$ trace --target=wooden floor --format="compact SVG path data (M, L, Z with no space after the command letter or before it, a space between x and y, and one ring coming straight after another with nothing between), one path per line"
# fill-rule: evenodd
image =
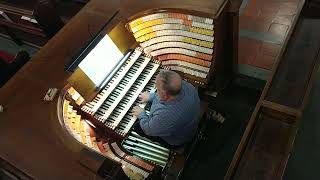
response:
M240 30L239 53L239 65L250 65L257 68L271 71L277 56L278 56L283 45L288 32L290 29L297 14L298 9L298 5L301 0L244 0L240 10Z

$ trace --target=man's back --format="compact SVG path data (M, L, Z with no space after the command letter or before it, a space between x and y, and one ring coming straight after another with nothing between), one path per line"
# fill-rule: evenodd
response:
M166 102L167 101L161 101L158 95L155 96L152 102L150 113L150 117L151 119L147 126L141 127L147 135L156 136L160 137L171 145L180 145L185 143L191 140L195 133L198 125L198 116L200 109L200 100L198 96L197 90L190 84L183 81L181 91L174 100ZM159 118L152 119L155 115Z

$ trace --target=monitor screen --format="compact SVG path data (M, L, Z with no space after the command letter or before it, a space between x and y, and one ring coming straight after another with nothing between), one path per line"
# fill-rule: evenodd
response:
M81 62L79 65L80 69L87 75L94 84L98 87L102 84L104 80L108 75L114 68L117 65L124 55L123 54L108 35L105 35L99 42L85 57Z

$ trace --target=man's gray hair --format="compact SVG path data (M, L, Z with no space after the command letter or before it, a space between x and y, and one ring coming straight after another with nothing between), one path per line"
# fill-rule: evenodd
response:
M161 70L158 76L159 79L162 83L162 87L163 89L168 95L175 96L179 94L181 89L181 78L179 74L173 71L165 70Z

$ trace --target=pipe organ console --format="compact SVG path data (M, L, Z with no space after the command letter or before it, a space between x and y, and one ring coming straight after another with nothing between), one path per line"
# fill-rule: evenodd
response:
M91 0L83 10L52 39L27 66L23 69L5 86L0 91L0 103L5 106L6 111L0 114L3 118L5 123L0 126L0 140L6 145L3 151L0 147L0 157L15 165L27 174L36 179L97 179L96 175L106 178L123 179L123 175L132 179L150 179L159 175L165 179L176 178L183 168L177 161L177 152L141 136L135 132L134 125L138 118L131 116L132 108L137 105L147 109L148 104L141 104L138 99L139 94L144 91L155 92L155 78L162 69L172 69L181 74L183 78L196 86L206 87L212 84L218 91L224 88L232 76L236 56L230 48L234 47L234 31L229 13L229 8L232 3L228 0L178 0L170 2L160 0L154 1L147 1L141 0L131 1L127 0L122 2ZM97 48L102 38L97 38L101 35L108 35L120 52L130 52L112 67L102 82L97 84L81 69L79 64ZM112 64L110 46L102 48L102 57L95 54L94 59L101 60L97 64L104 68L90 69L91 73L98 74L97 69L109 69L111 65L98 64L107 61ZM75 52L82 48L81 53L72 64L77 66L71 73L63 70ZM46 92L49 87L58 90L58 97L53 96L45 102L43 97L35 98ZM17 114L25 114L21 119L28 119L28 122L19 121L18 125L11 133L4 128L10 128ZM24 144L29 158L20 158L21 152L16 150L16 145ZM84 39L83 34L87 35L86 39L95 39L83 48L85 43L77 43ZM16 97L23 97L34 106L21 104ZM14 99L6 99L12 97L11 88L16 92L17 88L25 89L15 94ZM102 18L106 23L100 32L91 30L98 26L103 26ZM21 141L17 144L11 141L12 134ZM56 72L53 77L47 73L53 68ZM96 32L99 36L93 37L91 32ZM30 129L30 136L26 135L26 130ZM10 83L18 82L18 86L14 86ZM92 62L86 65L91 67Z
M113 74L109 81L93 100L82 105L80 110L75 107L84 103L84 100L78 92L72 87L68 88L63 99L63 123L67 130L71 134L80 142L97 152L122 164L125 172L129 176L134 179L145 179L156 166L163 168L170 168L173 157L175 153L159 144L137 134L132 128L137 119L136 117L131 115L132 106L139 105L144 108L147 104L140 104L138 98L140 93L146 91L150 92L154 91L156 76L161 69L168 69L167 67L161 66L159 61L155 60L150 56L143 53L141 48L136 48L127 59L121 62L118 70ZM98 134L94 132L95 127L99 129L97 131L105 130L106 133Z

